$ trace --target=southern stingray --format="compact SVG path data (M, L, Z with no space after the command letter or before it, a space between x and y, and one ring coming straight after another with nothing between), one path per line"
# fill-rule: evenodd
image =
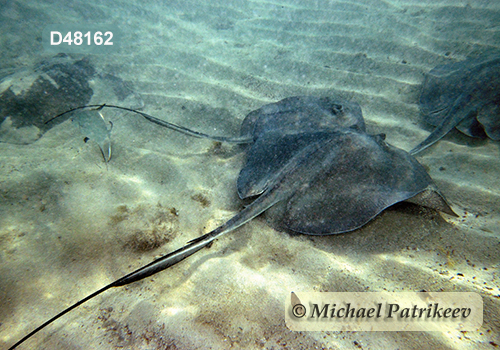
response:
M232 231L264 212L272 225L278 229L313 235L327 235L344 233L360 228L388 207L398 202L407 201L433 208L451 215L456 215L448 205L422 166L409 153L386 144L383 135L367 135L361 109L357 103L332 98L288 97L279 102L266 105L248 115L242 123L241 136L232 138L214 137L171 124L141 112L130 110L157 124L195 136L242 144L246 146L247 160L237 179L237 188L240 198L255 198L252 202L227 222L208 233L189 242L184 246L113 282L74 304L37 328L11 347L12 349L55 320L90 299L113 287L123 286L152 275L177 263L208 245L223 234ZM104 105L96 108L124 108Z
M66 120L66 118L58 118L56 123L46 123L51 118L57 114L67 110L73 106L87 104L95 93L101 98L105 95L107 99L118 100L120 104L139 107L143 106L142 96L133 91L132 84L110 73L98 71L87 57L77 60L62 53L42 61L29 68L20 69L13 73L0 79L0 142L19 144L30 144L37 140L52 127ZM82 111L82 113L74 114L72 118L86 138L97 143L106 162L111 158L110 133L111 127L105 123L96 111Z
M500 54L490 54L477 58L470 58L461 62L437 66L426 75L420 99L420 108L426 122L437 128L421 143L409 152L415 154L435 143L454 128L471 137L484 138L488 137L495 141L500 141Z

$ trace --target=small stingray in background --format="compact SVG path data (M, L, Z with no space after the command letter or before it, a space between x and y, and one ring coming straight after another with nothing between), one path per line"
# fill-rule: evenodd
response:
M115 99L126 105L132 105L136 108L141 108L144 104L140 95L134 92L132 84L112 74L98 71L87 57L77 60L68 55L62 53L37 64L33 67L21 69L10 75L2 78L0 82L0 142L19 144L29 144L34 142L55 125L47 123L50 118L71 108L89 103L94 94L97 93L98 98ZM58 118L57 123L63 122L66 118Z
M483 138L488 137L496 141L500 141L500 54L491 54L478 58L470 58L461 62L437 66L426 75L419 104L426 122L437 127L425 140L409 152L415 154L425 149L439 140L455 127L463 133L472 137Z
M76 60L65 54L59 54L32 67L19 70L13 74L2 79L0 83L0 141L18 144L28 144L37 140L49 129L53 126L44 123L56 114L73 107L88 103L93 95L93 91L89 84L90 79L95 75L95 69L87 57ZM64 122L63 118L57 122Z
M46 322L16 343L15 347L52 322L81 304L111 288L125 285L152 275L177 263L208 245L223 234L232 231L264 212L272 226L284 230L313 235L330 235L352 231L363 226L388 207L398 202L407 201L432 208L456 216L439 192L422 166L408 153L385 143L383 135L370 135L366 133L361 109L357 103L330 98L319 98L306 96L289 98L270 104L250 113L242 123L241 136L233 138L214 137L171 124L141 112L115 106L87 106L78 109L93 107L122 109L134 112L155 123L194 136L241 144L246 144L247 161L237 180L237 187L240 198L255 197L254 201L225 223L208 233L189 242L183 247L115 281L76 303Z

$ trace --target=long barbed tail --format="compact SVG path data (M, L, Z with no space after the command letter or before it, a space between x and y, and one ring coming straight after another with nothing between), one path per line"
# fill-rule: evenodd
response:
M147 120L163 127L183 133L183 134L198 138L202 138L220 142L225 142L237 144L247 144L253 142L253 137L249 136L226 137L209 135L186 128L160 119L143 112L129 108L112 105L102 104L100 105L89 105L77 107L69 110L57 115L44 123L47 124L65 115L79 110L88 109L99 111L105 108L119 109L137 114L141 116Z

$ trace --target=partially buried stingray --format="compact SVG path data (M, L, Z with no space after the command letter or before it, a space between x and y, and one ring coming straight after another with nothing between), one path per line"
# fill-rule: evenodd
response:
M427 74L424 82L420 99L420 108L426 122L437 127L422 143L409 152L415 154L425 149L439 140L455 127L463 133L472 137L483 138L488 137L495 141L500 141L500 54L496 53L477 58L470 58L461 62L437 66Z
M246 144L247 161L238 178L237 187L240 198L257 197L253 202L224 224L210 232L189 242L183 247L115 281L76 303L43 324L15 344L12 349L55 320L88 300L111 288L125 285L152 275L175 264L206 246L223 234L233 230L266 211L272 225L277 228L300 233L316 235L340 234L360 228L389 206L402 201L408 201L432 208L456 216L439 192L424 169L409 153L386 144L383 135L367 135L359 104L338 99L310 97L289 97L279 102L270 104L250 113L242 123L241 136L233 138L213 137L171 124L141 112L130 110L153 122L194 136L236 143ZM125 109L120 107L102 105L97 108L114 108Z

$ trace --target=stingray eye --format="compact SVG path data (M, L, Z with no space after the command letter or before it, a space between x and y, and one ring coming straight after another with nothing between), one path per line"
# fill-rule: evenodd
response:
M343 106L339 104L333 104L332 107L332 112L335 116L336 115L343 113Z

